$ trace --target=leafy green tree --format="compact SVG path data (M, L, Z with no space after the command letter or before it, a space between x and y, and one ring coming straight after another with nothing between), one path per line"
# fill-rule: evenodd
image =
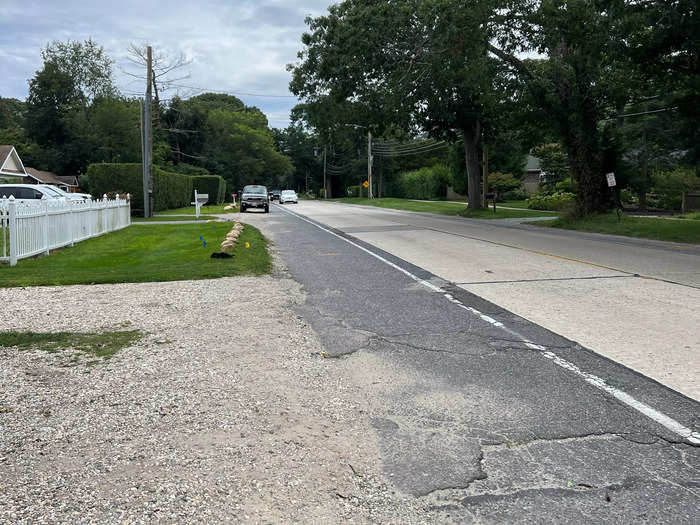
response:
M234 190L243 185L256 183L269 184L277 181L292 171L292 165L289 158L275 150L272 134L267 126L267 118L258 110L254 109L247 111L234 111L223 109L215 109L210 112L207 119L204 148L202 153L206 159L205 163L209 170L224 177Z
M306 49L300 54L302 61L292 68L293 75L290 90L312 102L327 94L339 100L357 100L369 108L383 106L385 112L399 114L397 121L422 128L435 137L452 139L460 136L463 142L471 208L480 207L479 190L480 185L479 148L483 128L499 98L497 91L500 84L493 80L503 71L502 65L487 54L486 44L494 35L486 22L495 5L494 1L471 2L467 9L463 3L449 0L413 0L372 2L367 0L348 0L330 7L328 15L306 20L312 31L301 37Z
M45 63L52 62L57 69L71 78L76 90L89 102L100 97L112 97L117 95L117 90L113 80L113 61L106 53L103 48L90 38L82 42L69 40L64 42L60 41L54 41L48 44L42 51L41 55Z

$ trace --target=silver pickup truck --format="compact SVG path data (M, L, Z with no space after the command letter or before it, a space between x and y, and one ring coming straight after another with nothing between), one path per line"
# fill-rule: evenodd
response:
M263 208L265 213L269 213L269 207L268 192L266 186L256 185L248 185L243 188L240 204L240 208L241 214L250 208Z

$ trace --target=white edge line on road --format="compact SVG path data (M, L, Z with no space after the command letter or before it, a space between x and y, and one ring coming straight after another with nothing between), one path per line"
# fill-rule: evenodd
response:
M521 340L528 348L539 351L542 356L559 366L575 374L591 385L608 394L693 444L700 445L700 432L695 432L672 418L658 411L652 407L636 399L625 392L607 384L605 380L593 374L582 371L579 367L548 350L543 346L533 343L519 333L472 307L467 306L450 294L445 292L442 288L420 278L414 274L366 248L314 222L299 214L279 207L279 209L304 221L333 236L357 248L402 273L421 285L434 292L442 294L448 301L477 316L484 321L507 332Z

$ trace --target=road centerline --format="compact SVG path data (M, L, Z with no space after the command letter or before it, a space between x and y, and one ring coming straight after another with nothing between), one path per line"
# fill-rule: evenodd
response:
M319 229L343 241L364 252L398 271L429 290L440 294L451 303L510 335L516 338L530 348L539 352L542 357L579 377L589 384L602 391L689 442L695 445L700 445L700 432L696 432L677 421L671 417L638 400L629 394L609 384L605 379L582 370L576 365L566 360L546 347L529 340L520 333L476 309L467 305L442 288L418 276L365 247L351 240L351 236L345 233L341 234L335 232L321 224L295 212L276 206L274 206L282 211ZM629 272L620 272L633 276ZM620 271L612 268L607 268L616 271Z

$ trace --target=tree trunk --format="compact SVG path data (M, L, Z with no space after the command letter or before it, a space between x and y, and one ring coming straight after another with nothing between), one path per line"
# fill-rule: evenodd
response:
M479 167L479 157L478 146L480 135L480 122L478 121L471 127L465 127L462 131L465 154L465 163L467 175L468 199L468 209L481 209L480 189L481 175Z

